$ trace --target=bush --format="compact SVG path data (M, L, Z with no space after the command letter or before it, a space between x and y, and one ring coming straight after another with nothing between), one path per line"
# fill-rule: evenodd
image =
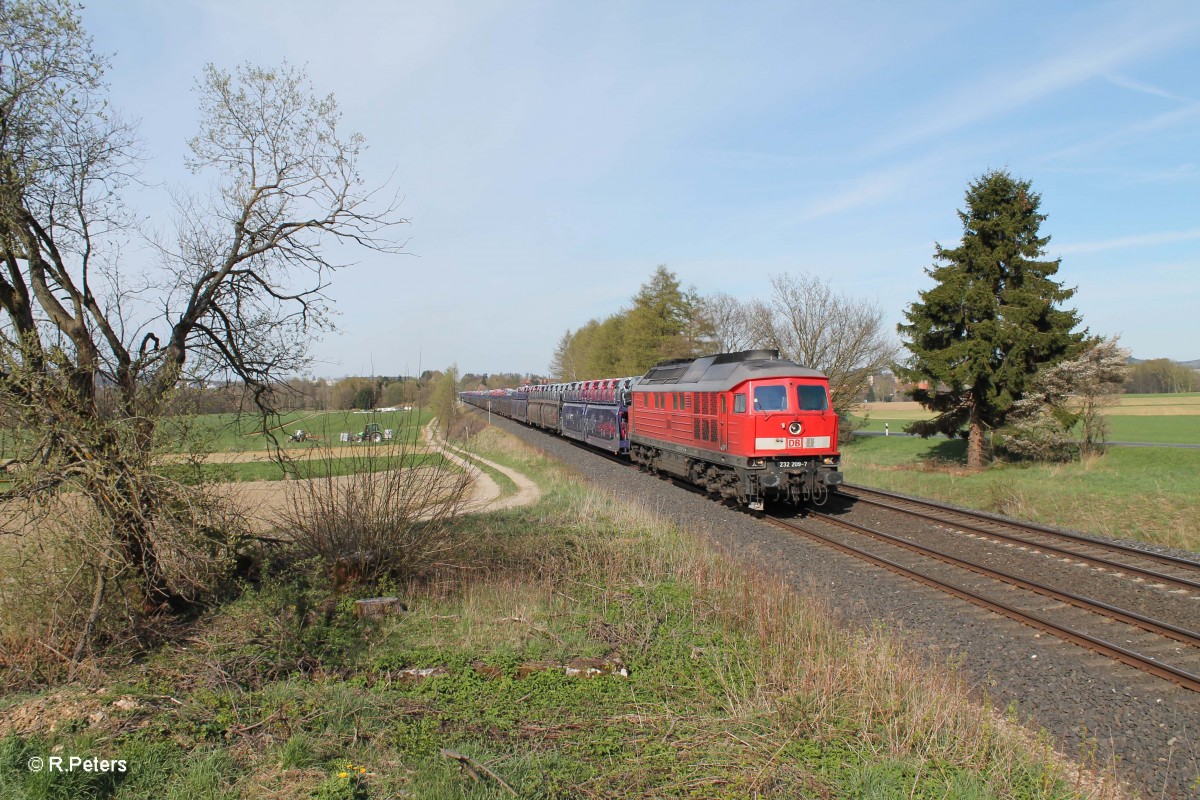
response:
M290 485L290 497L279 522L304 557L317 557L330 568L336 586L356 581L373 582L386 576L402 580L419 573L458 544L452 517L459 512L470 486L469 476L449 461L413 466L417 446L413 440L381 445L365 444L348 458L353 466L348 475L335 475L331 450L320 460L293 464L300 479Z

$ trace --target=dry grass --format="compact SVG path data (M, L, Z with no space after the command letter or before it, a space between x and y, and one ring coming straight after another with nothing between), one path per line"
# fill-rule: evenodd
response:
M800 594L770 576L749 573L722 554L697 546L697 540L656 515L648 506L618 502L592 491L577 499L568 510L571 518L605 522L627 535L592 543L586 558L589 572L607 586L669 582L689 587L692 614L699 624L714 622L754 643L751 650L709 649L697 654L721 676L719 702L731 720L777 719L787 725L771 732L759 746L777 755L786 751L790 744L833 737L856 740L866 761L894 758L953 764L981 771L1016 773L1031 760L1046 760L1086 798L1118 798L1123 796L1115 779L1084 774L1052 752L1044 742L971 699L967 685L949 668L939 672L899 645L893 634L880 628L851 634L834 626L831 613L822 600ZM761 768L769 771L771 756Z

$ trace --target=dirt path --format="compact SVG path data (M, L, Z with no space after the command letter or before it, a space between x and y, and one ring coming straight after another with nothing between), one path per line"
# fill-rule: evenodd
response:
M533 504L541 497L541 490L537 484L519 472L475 454L467 453L451 446L443 440L437 430L435 417L424 430L426 440L430 447L439 451L447 458L463 467L473 479L472 496L465 504L462 513L477 513L485 511L493 511ZM485 472L467 460L464 455L505 475L516 485L517 491L512 495L501 498L502 491L498 484Z
M463 514L496 511L535 503L541 496L540 487L526 476L508 467L448 445L440 436L433 419L423 430L427 447L416 449L416 452L439 452L463 469L471 480L471 486L459 512ZM296 481L249 481L227 484L228 496L247 516L258 533L265 533L274 529L280 514L291 506ZM491 476L471 461L481 463L505 475L517 486L517 492L504 498L501 488ZM266 453L217 453L220 461L267 461ZM436 468L420 467L415 469L428 471L430 481L435 480L438 474ZM331 479L336 482L349 480L352 476ZM311 457L318 456L315 450Z

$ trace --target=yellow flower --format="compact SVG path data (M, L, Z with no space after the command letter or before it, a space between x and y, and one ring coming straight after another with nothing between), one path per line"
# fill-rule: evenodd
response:
M348 773L344 771L339 773L338 777L340 778L344 778L348 777Z

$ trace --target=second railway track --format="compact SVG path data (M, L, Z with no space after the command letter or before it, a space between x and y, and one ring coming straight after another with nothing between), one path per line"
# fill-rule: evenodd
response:
M953 529L1035 548L1060 557L1075 559L1109 571L1200 595L1200 560L1185 558L1117 542L1103 540L1080 533L1015 520L938 503L923 499L856 485L846 485L840 493L857 501L899 512Z
M1200 693L1200 632L1194 630L1198 604L1194 588L1167 588L1168 583L1139 577L1139 583L1113 581L1133 572L1128 565L1098 567L1099 558L1082 559L1078 554L1062 555L1043 544L1016 546L993 531L963 532L963 524L948 525L944 518L917 513L885 503L871 505L872 510L885 509L892 516L869 526L850 512L863 498L826 512L814 512L799 520L769 517L770 522L857 557L1189 689ZM917 523L897 524L900 515L917 519ZM1079 569L1084 562L1093 569Z

